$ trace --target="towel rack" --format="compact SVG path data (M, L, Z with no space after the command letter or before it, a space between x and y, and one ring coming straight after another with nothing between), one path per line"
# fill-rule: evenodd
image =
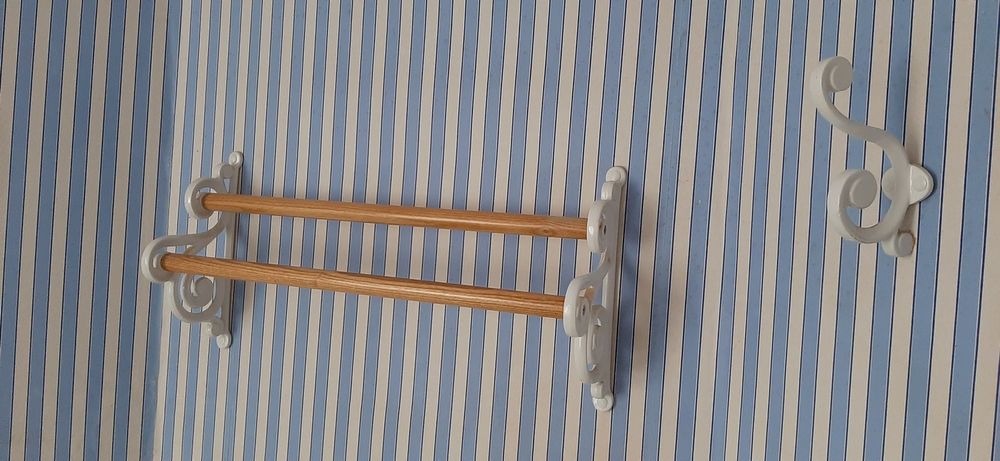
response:
M193 218L216 221L205 232L163 236L147 244L141 256L141 271L150 281L166 284L165 303L180 321L205 324L221 349L232 344L230 325L233 280L238 280L478 308L563 320L564 331L571 337L570 366L580 380L591 385L592 402L597 410L607 411L613 406L612 373L615 338L614 318L617 307L623 207L627 171L616 165L607 172L599 197L584 218L409 207L401 206L239 195L239 182L243 159L241 152L232 152L215 177L193 180L184 193L184 206ZM564 296L530 292L234 260L236 219L238 213L438 228L586 240L590 250L601 258L596 268L571 280ZM222 258L198 255L221 236L225 236Z

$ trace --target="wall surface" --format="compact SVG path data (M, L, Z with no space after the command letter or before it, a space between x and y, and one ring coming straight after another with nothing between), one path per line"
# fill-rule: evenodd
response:
M991 458L1000 446L997 405L1000 335L1000 231L999 161L998 8L996 1L628 1L559 0L366 2L343 1L145 2L0 0L0 152L0 203L7 204L0 216L0 458L91 458L445 458L835 458ZM192 178L210 173L232 148L246 152L245 193L578 216L587 210L605 169L617 163L630 169L614 411L597 415L567 368L568 344L560 322L467 309L240 283L235 291L235 345L221 353L200 328L181 324L162 308L162 290L140 279L137 253L155 236L198 229L179 206L180 193ZM570 242L417 229L243 216L238 258L558 293L591 263L585 248ZM908 221L918 240L915 256L896 260L872 245L845 244L826 224L825 200L830 176L846 168L884 167L880 151L832 130L801 95L807 69L821 58L838 54L854 60L857 83L836 102L852 116L896 133L937 179L938 189Z

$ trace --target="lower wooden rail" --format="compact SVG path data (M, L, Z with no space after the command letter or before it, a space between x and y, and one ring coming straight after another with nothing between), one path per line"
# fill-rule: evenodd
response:
M562 319L564 300L562 296L528 292L372 275L360 274L224 259L202 256L167 253L160 256L159 265L166 271L204 276L325 290L443 304L477 307L512 313Z

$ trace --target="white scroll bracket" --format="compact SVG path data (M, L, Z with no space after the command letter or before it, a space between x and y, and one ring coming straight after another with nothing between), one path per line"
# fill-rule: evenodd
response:
M613 405L613 369L615 338L614 320L618 305L618 287L623 224L625 187L627 183L627 171L621 167L614 167L606 174L606 181L601 188L600 197L588 213L587 240L589 249L600 257L600 263L596 269L572 280L567 289L564 307L564 329L572 341L570 367L579 379L590 384L592 401L596 409L607 412ZM599 303L595 302L599 291Z
M217 176L197 179L190 184L184 194L185 207L192 218L208 220L214 212L218 214L216 223L206 231L193 234L169 235L156 239L148 244L141 255L140 266L145 277L152 281L165 284L166 291L165 304L182 322L207 324L209 333L214 337L219 348L227 348L233 343L230 323L232 304L232 280L219 277L212 278L163 270L160 264L161 256L171 248L179 248L182 254L198 254L221 235L225 235L224 258L232 259L236 242L235 236L236 218L235 213L209 211L202 206L201 198L206 192L227 193L238 193L243 156L240 152L232 152L227 161L219 166Z

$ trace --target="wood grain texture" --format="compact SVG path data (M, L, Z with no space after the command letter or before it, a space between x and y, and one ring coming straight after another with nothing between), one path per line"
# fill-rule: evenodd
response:
M210 257L167 253L160 258L160 265L166 271L298 287L342 292L443 304L482 308L499 311L559 319L563 317L563 296L427 281L306 268L223 259Z
M207 193L202 198L202 203L205 208L213 211L262 214L281 216L439 228L576 239L585 239L587 222L585 218L527 215L523 214L426 208L315 200L252 196L233 194Z

